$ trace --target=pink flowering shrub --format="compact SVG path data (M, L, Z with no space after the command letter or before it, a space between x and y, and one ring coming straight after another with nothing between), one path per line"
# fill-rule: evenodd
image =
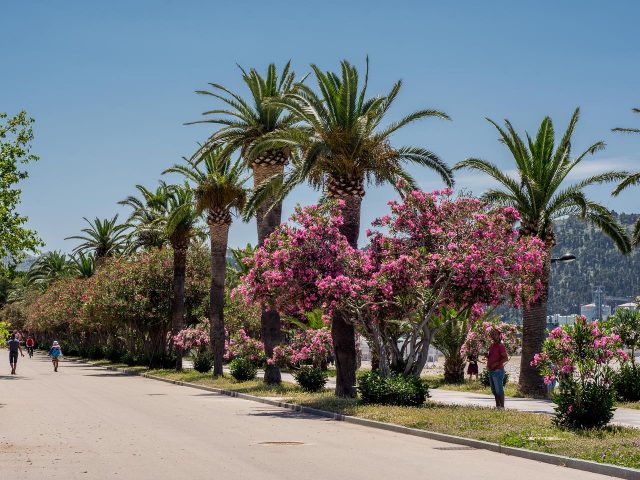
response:
M521 340L517 326L509 323L494 321L484 321L477 323L469 332L461 349L462 355L471 355L478 357L488 354L488 350L492 343L492 335L494 331L500 332L503 342L509 354L516 354L521 344Z
M628 355L622 348L622 343L618 335L607 331L597 321L588 323L584 316L577 316L575 325L555 328L544 342L543 351L535 355L531 364L540 368L546 385L559 380L559 392L554 394L554 400L557 404L555 421L560 425L571 428L597 428L605 426L613 416L615 393L613 386L615 376L614 363L623 364L628 361Z
M519 217L514 209L493 207L475 198L453 198L451 191L428 193L416 190L407 194L402 202L390 202L391 214L374 222L374 226L383 228L384 232L369 232L370 244L367 250L353 249L339 230L343 222L338 203L297 209L289 224L281 225L256 252L236 292L247 302L274 306L281 312L295 314L319 308L328 314L338 312L365 331L379 357L381 374L390 376L392 366L402 374L418 374L426 362L428 349L434 334L443 324L432 321L442 307L450 307L459 312L470 310L476 319L483 313L483 306L505 303L521 306L536 298L541 288L540 281L545 252L542 242L534 238L520 238L514 226Z
M263 365L265 362L264 343L248 336L243 328L240 328L237 335L232 336L227 340L225 340L225 352L224 357L226 361L231 361L237 358L242 358L252 363L257 366Z
M327 358L333 351L331 333L325 329L318 330L306 330L296 332L288 345L278 346L274 348L274 354L272 358L268 359L266 363L297 368L305 364L310 364L317 368L326 369Z
M203 318L200 323L193 327L189 327L182 330L176 335L173 338L174 345L186 351L189 351L195 348L201 350L210 344L210 326L208 318Z

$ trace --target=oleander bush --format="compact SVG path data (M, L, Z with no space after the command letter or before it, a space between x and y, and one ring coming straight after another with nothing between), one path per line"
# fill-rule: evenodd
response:
M257 367L252 360L241 357L235 357L229 364L230 373L232 377L239 381L246 381L255 379L257 372Z
M303 365L294 371L293 375L297 382L304 391L311 392L318 392L323 390L327 382L328 378L327 373L320 368L315 367L311 365Z
M359 377L358 386L358 390L364 403L404 406L417 406L422 405L429 396L427 384L420 378L412 375L406 376L399 374L393 374L388 377L384 377L376 372L367 372Z

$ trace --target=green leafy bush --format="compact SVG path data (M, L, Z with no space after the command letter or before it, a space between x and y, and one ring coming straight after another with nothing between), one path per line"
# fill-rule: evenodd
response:
M310 365L305 365L297 369L293 374L297 382L304 391L311 392L318 392L323 390L326 384L328 377L327 373L319 368L316 368Z
M197 349L193 359L193 365L195 370L201 373L206 373L210 371L213 365L213 359L210 351L206 349Z
M623 401L640 401L640 368L632 364L627 364L622 366L619 372L616 373L614 380L614 387L617 393L618 398Z
M104 350L104 354L105 358L112 362L116 363L120 362L123 355L123 351L119 348L115 346L112 345L107 347Z
M584 429L601 428L607 425L613 416L614 411L615 391L609 387L593 382L589 382L582 384L578 382L561 382L557 392L553 394L553 399L556 404L554 422L559 426L572 429Z
M238 357L233 360L229 363L229 367L231 375L238 381L244 381L251 380L255 378L257 374L257 368L255 364L251 361L242 357Z
M406 406L418 406L423 404L429 395L426 383L416 376L405 376L398 374L393 375L387 378L383 377L378 372L367 372L359 377L358 390L364 403Z
M122 355L121 360L121 361L127 365L132 366L136 364L136 356L131 353L131 352L127 351Z
M479 376L479 380L483 386L488 387L490 387L489 373L487 369L483 369ZM509 379L509 374L505 371L503 382L503 386L507 384Z

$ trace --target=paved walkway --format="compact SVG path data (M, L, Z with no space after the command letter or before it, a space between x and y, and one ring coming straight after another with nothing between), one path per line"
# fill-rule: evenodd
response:
M512 478L523 480L546 478L565 480L595 480L607 477L481 450L470 449L436 441L306 415L253 402L119 373L80 363L62 362L58 373L54 373L47 358L37 354L33 359L21 358L18 364L18 376L0 375L0 471L3 477L23 480L128 479L253 479L269 480L347 478L354 480L390 478L479 479ZM9 364L0 366L3 372L9 372Z

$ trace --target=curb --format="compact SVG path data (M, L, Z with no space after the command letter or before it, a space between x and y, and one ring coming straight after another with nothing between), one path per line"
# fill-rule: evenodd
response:
M93 365L132 376L138 376L175 385L188 387L287 409L293 411L372 428L470 447L541 462L588 472L620 478L627 480L640 480L640 470L636 469L584 460L558 455L519 448L504 446L494 443L446 434L428 431L331 412L267 398L259 397L239 392L165 378L129 369L102 365ZM87 363L78 359L77 361Z

